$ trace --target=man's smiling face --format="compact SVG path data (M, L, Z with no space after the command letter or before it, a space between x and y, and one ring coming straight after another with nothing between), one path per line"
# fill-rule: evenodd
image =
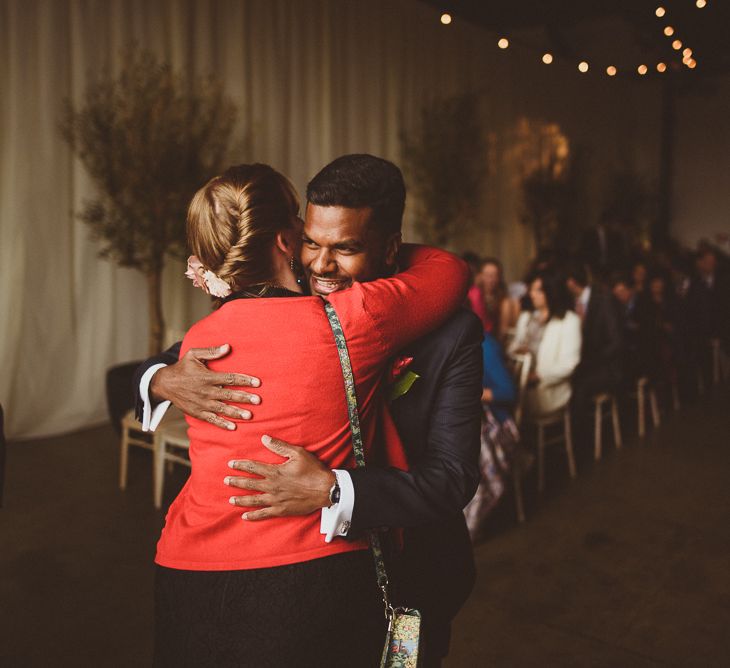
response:
M334 292L350 287L354 281L363 282L373 280L390 273L388 266L392 269L397 251L399 236L384 241L374 228L370 220L372 212L370 208L349 208L337 206L320 206L309 203L307 207L302 241L301 261L307 276L312 294L325 297Z

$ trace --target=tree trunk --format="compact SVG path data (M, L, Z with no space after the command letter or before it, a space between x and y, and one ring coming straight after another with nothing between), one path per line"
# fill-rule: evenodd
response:
M148 336L148 354L151 356L158 354L162 350L164 329L164 321L162 309L161 290L162 267L150 270L147 274L148 296L149 329Z

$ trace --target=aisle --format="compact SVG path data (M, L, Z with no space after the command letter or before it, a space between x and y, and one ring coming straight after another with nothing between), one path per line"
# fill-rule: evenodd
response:
M642 443L632 438L621 452L610 450L601 463L584 465L574 483L556 479L545 500L533 505L527 524L501 532L477 547L478 580L475 592L456 622L448 667L555 666L730 666L730 391L726 388L705 399L707 405L682 408Z
M571 666L730 666L730 498L730 388L710 399L708 408L686 407L642 445L631 439L620 453L609 449L600 465L579 467L579 478L568 483L558 453L554 453L545 500L530 502L528 523L517 528L507 507L505 527L477 548L479 579L475 593L457 621L448 668L554 667ZM123 494L117 487L118 441L108 426L60 438L10 445L5 509L0 510L0 665L27 668L43 665L125 667L150 665L152 620L151 561L163 516L152 508L150 453L132 450L129 489ZM168 503L186 476L181 469L166 488Z

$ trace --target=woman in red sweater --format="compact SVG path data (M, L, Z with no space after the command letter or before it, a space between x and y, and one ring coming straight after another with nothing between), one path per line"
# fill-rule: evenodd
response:
M319 513L260 522L243 522L240 508L229 505L230 491L223 483L231 459L256 459L280 464L282 459L261 445L261 434L273 434L287 442L302 443L331 469L354 465L349 423L340 360L321 297L303 296L295 271L300 246L302 221L298 217L299 202L289 181L266 165L240 165L211 180L194 197L188 212L188 242L198 261L194 266L196 283L218 298L214 312L193 326L183 340L181 354L223 337L232 347L224 362L210 362L211 368L242 369L263 379L253 422L240 420L235 431L224 432L205 422L188 417L192 471L188 481L169 509L156 555L156 665L235 666L295 666L376 665L384 638L382 605L365 539L323 542ZM387 361L401 348L443 322L463 300L468 275L462 262L448 253L424 247L408 247L399 255L405 270L391 278L361 283L329 296L345 332L354 374L367 461L406 468L402 446L391 429L375 449L377 425L388 422L380 389Z

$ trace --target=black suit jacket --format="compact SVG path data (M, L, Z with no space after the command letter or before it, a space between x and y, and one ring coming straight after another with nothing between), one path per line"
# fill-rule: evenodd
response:
M392 564L395 571L391 577L400 597L410 606L438 612L444 623L451 620L471 592L475 575L472 549L462 510L475 493L479 480L482 374L482 325L471 311L460 310L441 327L407 348L401 354L414 357L409 369L420 376L408 393L392 402L391 411L409 457L410 471L404 472L396 469L371 467L349 470L355 490L355 504L349 536L361 535L362 530L377 527L406 527L403 554ZM177 362L180 344L141 364L135 376L137 414L141 415L142 404L138 390L142 375L152 364Z
M473 313L462 309L441 327L407 348L401 354L414 357L409 369L420 376L409 392L391 403L391 412L409 457L410 471L404 472L396 469L368 467L350 471L355 491L355 504L350 533L376 527L405 527L403 555L396 561L394 583L403 603L444 617L443 621L450 621L471 592L475 575L472 549L462 510L475 493L479 480L482 374L482 325Z
M593 285L583 323L581 360L574 373L574 379L578 381L591 381L598 386L605 385L606 391L621 380L622 334L617 303L611 295Z

